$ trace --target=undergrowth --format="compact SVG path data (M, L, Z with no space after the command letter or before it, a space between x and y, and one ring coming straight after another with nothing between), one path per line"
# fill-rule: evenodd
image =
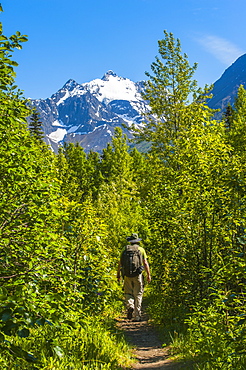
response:
M24 370L34 370L38 369L47 370L87 370L91 369L96 370L104 370L108 369L112 370L124 368L126 366L130 365L131 361L129 348L124 340L122 334L115 326L112 322L93 317L88 317L75 323L71 321L71 326L54 326L47 324L42 327L33 328L28 338L11 337L10 341L1 346L0 363L0 368L3 370L19 369ZM23 355L26 352L25 360ZM15 358L14 364L13 357Z
M164 346L169 346L172 356L178 360L189 364L188 369L211 370L246 370L246 322L244 316L238 317L234 314L228 315L228 311L223 313L222 308L215 305L206 306L202 303L196 307L194 307L190 313L180 311L179 307L174 306L171 311L167 304L166 308L163 300L157 299L157 295L150 292L148 298L149 312L155 324L159 329Z

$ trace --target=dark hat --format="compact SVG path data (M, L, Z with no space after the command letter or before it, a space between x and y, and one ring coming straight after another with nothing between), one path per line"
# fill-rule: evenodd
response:
M138 238L138 234L137 233L133 233L132 235L126 238L126 240L130 242L131 243L136 243L142 240L141 238Z

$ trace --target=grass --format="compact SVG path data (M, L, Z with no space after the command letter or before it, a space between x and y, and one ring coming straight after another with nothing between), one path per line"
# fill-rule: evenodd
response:
M76 324L75 328L66 326L62 327L58 327L47 325L37 328L32 329L31 334L28 338L11 337L9 343L5 345L5 350L1 351L0 360L0 366L1 370L9 370L16 369L27 370L31 369L54 370L109 370L122 369L131 365L132 361L130 355L130 350L123 337L122 333L113 326L111 322L106 322L94 317L88 317ZM28 354L24 360L23 358L24 350ZM17 349L21 347L22 352Z

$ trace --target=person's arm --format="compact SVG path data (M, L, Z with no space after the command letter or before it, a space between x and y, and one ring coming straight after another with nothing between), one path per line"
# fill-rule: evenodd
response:
M145 259L144 257L143 262L147 275L147 280L149 284L151 282L151 278L149 265L147 259Z

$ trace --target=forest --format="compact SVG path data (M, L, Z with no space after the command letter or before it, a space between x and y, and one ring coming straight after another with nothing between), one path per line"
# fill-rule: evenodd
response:
M12 60L13 50L21 48L27 37L18 32L10 37L5 36L1 24L0 33L0 226L1 239L0 260L0 369L34 369L52 370L75 369L88 370L123 369L131 366L131 353L122 333L116 328L114 319L123 311L122 291L116 280L117 261L128 236L134 231L140 235L148 255L152 276L147 295L149 314L176 356L185 360L191 360L195 369L233 369L242 370L246 368L245 253L246 236L245 231L246 201L245 196L246 90L240 85L234 107L229 106L219 120L214 118L216 113L208 107L210 86L200 89L193 77L198 65L190 65L186 54L182 54L180 41L164 30L164 38L158 41L159 55L151 65L144 96L151 108L143 126L134 129L134 143L147 143L148 151L144 153L137 150L122 132L121 128L116 128L112 142L99 154L92 151L87 155L79 145L69 144L62 146L56 156L43 141L38 119L29 102L15 84L15 68L18 64ZM34 120L29 128L26 121L29 116Z

